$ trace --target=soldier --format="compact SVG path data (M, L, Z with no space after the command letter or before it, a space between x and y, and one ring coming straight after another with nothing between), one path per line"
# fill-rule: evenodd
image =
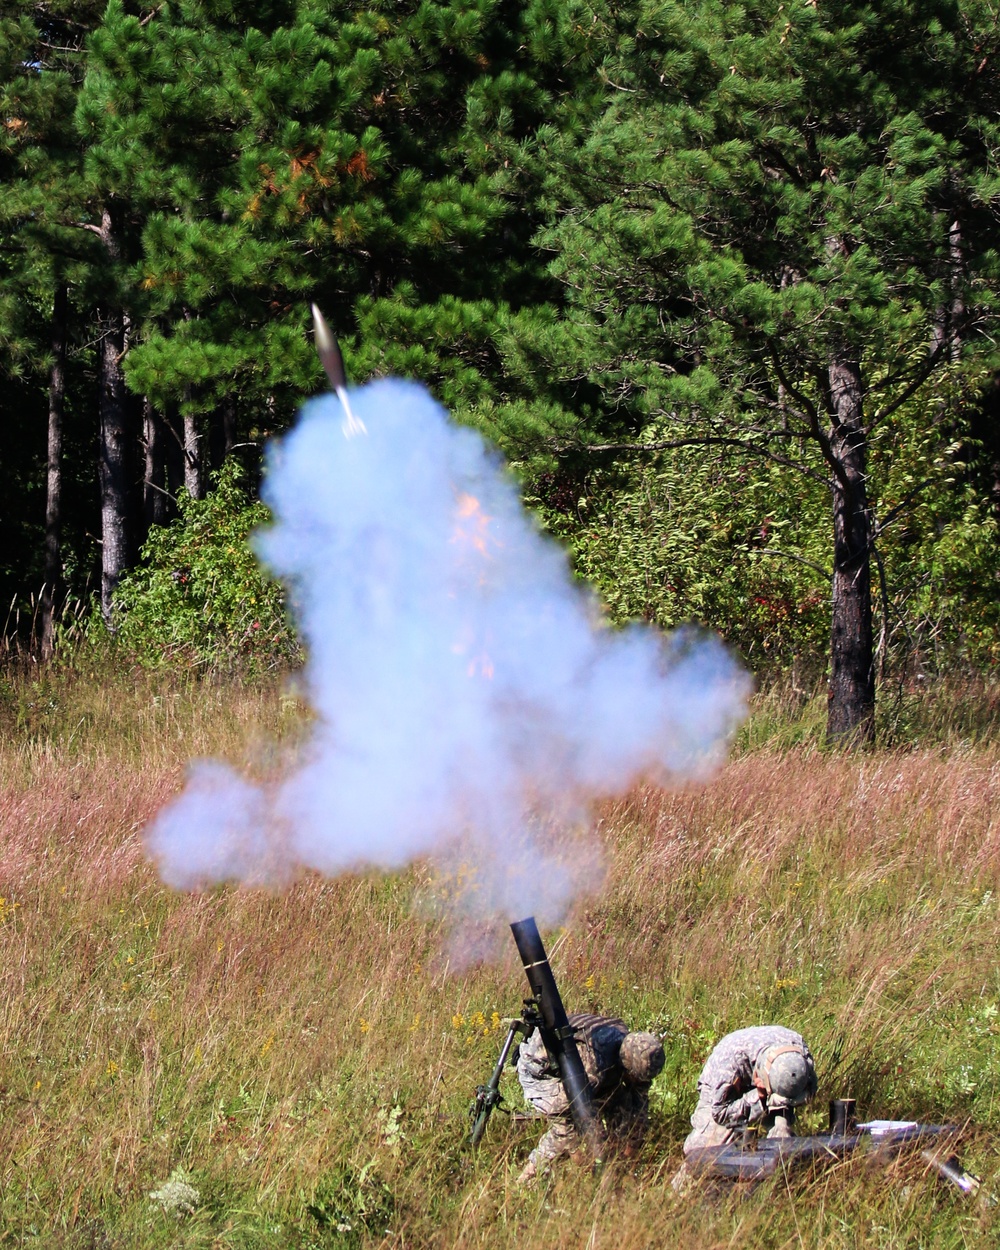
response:
M698 1081L698 1102L691 1119L692 1129L683 1146L685 1157L698 1150L728 1145L745 1126L759 1124L768 1129L768 1137L793 1136L794 1109L815 1096L817 1085L814 1061L802 1036L780 1025L765 1025L739 1029L722 1038L708 1057ZM684 1164L673 1179L674 1189L685 1190L689 1174Z
M629 1148L642 1141L648 1122L648 1094L650 1083L664 1066L664 1050L658 1037L651 1033L630 1032L622 1020L590 1014L573 1014L568 1017L588 1080L595 1113L610 1139ZM552 1161L575 1150L580 1141L569 1112L569 1105L556 1062L549 1056L538 1029L521 1047L516 1070L527 1103L552 1121L518 1178L518 1183L528 1182L550 1166Z

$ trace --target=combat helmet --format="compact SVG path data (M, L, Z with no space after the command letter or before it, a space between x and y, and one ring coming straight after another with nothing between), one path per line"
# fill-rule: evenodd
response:
M622 1040L619 1053L620 1062L631 1080L640 1083L649 1083L659 1074L665 1063L664 1049L660 1040L655 1034L647 1032L629 1032Z
M815 1094L817 1085L814 1067L807 1057L801 1045L783 1043L770 1046L758 1060L755 1069L755 1075L768 1090L768 1107L802 1105Z

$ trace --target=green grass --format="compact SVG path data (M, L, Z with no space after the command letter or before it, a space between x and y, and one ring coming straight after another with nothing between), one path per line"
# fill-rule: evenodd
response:
M258 775L275 768L300 739L306 713L280 683L244 688L136 674L54 672L44 679L6 678L0 701L0 1245L93 1247L580 1246L967 1246L991 1244L998 1227L994 1209L939 1186L917 1160L874 1171L860 1159L758 1188L679 1200L670 1189L701 1063L718 1036L744 1023L777 1019L803 1031L818 1058L821 1094L805 1121L818 1127L827 1097L855 1095L865 1116L919 1117L964 1125L964 1161L1000 1191L1000 971L1000 750L987 734L852 756L819 750L810 735L751 726L733 760L711 784L672 794L644 788L598 813L608 872L602 893L580 902L562 930L545 934L568 1008L603 1010L664 1034L668 1066L654 1085L652 1131L638 1159L612 1162L599 1177L570 1162L548 1183L524 1192L513 1181L540 1130L496 1115L478 1154L463 1147L470 1093L494 1063L503 1016L517 1010L526 988L510 939L497 933L497 962L470 966L461 959L468 935L453 933L425 902L435 883L430 864L392 875L301 879L284 895L227 888L192 897L160 886L142 850L143 824L179 786L188 757L215 753ZM194 1214L170 1216L148 1197L173 1175L200 1191Z

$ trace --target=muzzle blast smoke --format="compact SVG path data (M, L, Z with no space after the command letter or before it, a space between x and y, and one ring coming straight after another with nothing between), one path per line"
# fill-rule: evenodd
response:
M275 523L254 538L264 565L285 583L309 661L302 676L314 715L310 738L282 777L258 785L225 764L203 761L193 765L186 790L153 821L146 840L165 882L183 889L229 880L282 886L304 868L330 876L371 866L392 871L421 858L451 874L447 907L479 918L532 914L556 924L574 898L601 881L596 840L560 850L566 834L588 829L595 800L624 792L641 779L666 782L703 775L719 761L745 709L748 679L717 639L690 635L668 637L645 625L609 628L593 595L572 578L564 553L536 527L495 450L470 428L457 425L419 385L383 380L348 392L335 340L317 330L317 343L336 392L308 403L291 433L269 447L263 493Z

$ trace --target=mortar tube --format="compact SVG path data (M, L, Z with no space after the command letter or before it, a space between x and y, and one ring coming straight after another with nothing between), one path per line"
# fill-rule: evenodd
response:
M569 1111L575 1127L590 1151L596 1165L601 1163L603 1150L602 1133L594 1112L587 1075L534 918L529 917L510 926L541 1020L539 1028L548 1053L556 1060L569 1104Z

